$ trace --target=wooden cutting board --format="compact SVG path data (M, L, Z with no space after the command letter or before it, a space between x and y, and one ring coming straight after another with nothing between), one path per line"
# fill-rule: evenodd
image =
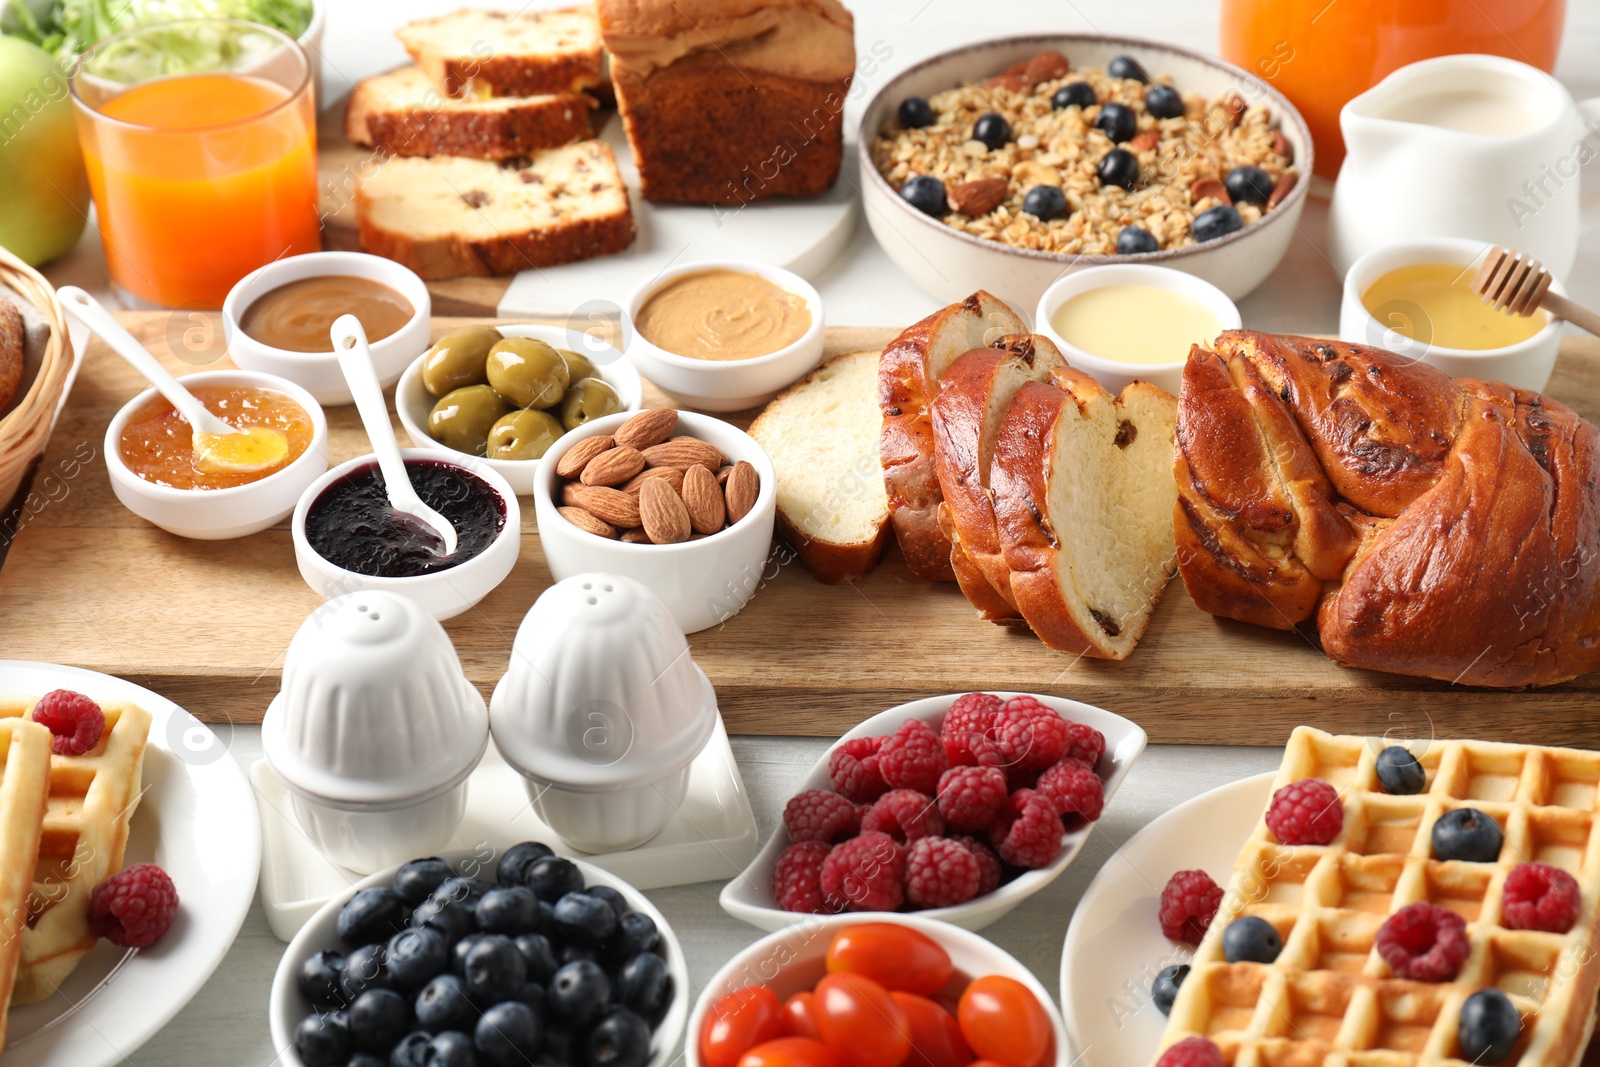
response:
M979 622L955 585L918 581L893 552L876 571L855 584L823 586L782 553L772 558L763 587L740 616L689 639L694 655L715 685L730 732L834 735L885 707L929 695L986 688L1048 692L1102 706L1140 722L1154 742L1281 744L1295 724L1411 737L1468 735L1540 743L1600 746L1600 674L1526 693L1500 693L1336 667L1307 638L1214 619L1196 609L1176 580L1167 590L1139 649L1124 663L1079 660L1050 651L1031 635ZM118 505L100 459L105 430L116 409L143 386L128 368L96 340L36 480L26 520L0 570L0 657L64 662L126 677L168 696L209 722L258 722L277 687L284 650L299 624L320 601L298 577L287 524L235 542L191 542L153 528ZM522 556L508 580L472 611L446 623L471 678L488 694L508 663L512 637L524 612L551 580L540 549L531 504L524 504ZM1593 419L1600 415L1600 340L1567 340L1549 392ZM176 370L196 369L171 354L187 332L217 328L210 317L175 322L167 313L127 313L122 321ZM369 451L353 407L328 411L334 462ZM893 330L830 329L829 354L883 345ZM441 318L436 335L460 323Z

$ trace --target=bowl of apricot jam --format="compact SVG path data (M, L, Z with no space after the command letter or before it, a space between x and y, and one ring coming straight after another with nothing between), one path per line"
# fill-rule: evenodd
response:
M180 380L210 410L235 428L267 427L283 431L289 447L283 463L250 473L203 471L195 461L191 426L152 388L138 395L120 410L107 429L104 446L107 467L115 495L132 513L177 536L210 540L230 539L261 531L288 518L305 489L326 471L328 464L328 432L323 410L310 393L292 382L263 373L239 370L216 370L189 374Z

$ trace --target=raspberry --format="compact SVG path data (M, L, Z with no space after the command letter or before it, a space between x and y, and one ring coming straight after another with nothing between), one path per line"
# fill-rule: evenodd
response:
M854 836L859 830L859 819L854 803L839 794L821 790L808 790L791 798L784 809L783 822L793 842L818 841L831 844L838 840Z
M913 719L905 722L891 735L883 740L879 753L879 762L882 775L891 788L912 790L929 795L936 793L940 777L949 765L948 758L938 737L926 723Z
M888 786L881 772L878 754L883 738L858 738L842 743L829 757L830 780L835 791L852 801L859 803L871 803L887 791Z
M1036 773L1053 765L1067 754L1071 739L1066 719L1031 696L1016 696L1007 701L996 715L994 721L995 744L1005 767Z
M822 891L831 903L839 906L837 910L868 911L893 911L899 908L904 896L905 850L886 834L870 831L833 847L823 865L821 876Z
M1338 794L1330 784L1318 778L1307 778L1292 783L1278 790L1274 795L1265 816L1266 825L1283 845L1326 845L1335 839L1343 827L1344 813Z
M778 908L786 911L819 914L827 914L837 910L830 905L821 888L821 875L825 861L831 850L830 846L816 839L789 845L779 857L774 869L772 889Z
M1398 909L1384 921L1376 936L1376 948L1397 977L1419 981L1448 982L1455 978L1470 952L1465 920L1454 912L1423 900Z
M1155 1067L1224 1067L1224 1061L1219 1047L1207 1037L1193 1036L1184 1039L1166 1049L1158 1060Z
M1080 760L1092 769L1096 768L1104 753L1106 744L1104 736L1100 731L1085 724L1068 721L1068 729L1071 741L1066 755Z
M1514 867L1505 881L1502 924L1510 929L1533 930L1562 934L1568 932L1577 920L1581 903L1579 884L1567 871L1544 863L1528 862Z
M911 843L923 837L941 835L944 831L944 823L934 799L926 795L909 789L895 789L881 797L861 822L863 832L870 831L882 832L901 843Z
M980 879L977 895L982 896L995 891L1000 885L1003 879L1002 867L998 856L988 844L974 837L964 836L956 838L972 852L979 865Z
M154 944L170 927L179 904L178 895L169 875L154 863L139 863L96 884L89 903L88 924L91 933L122 947L144 948Z
M907 875L906 898L914 906L925 908L949 907L967 902L977 895L982 880L978 859L963 842L937 836L920 838L908 850L906 863Z
M1060 852L1062 841L1062 829L1059 812L1049 800L1035 790L1021 789L1011 795L996 821L989 829L989 836L1000 858L1007 863L1023 868L1036 869L1048 866Z
M1068 757L1053 765L1040 776L1037 789L1052 802L1065 820L1074 815L1088 822L1097 821L1102 813L1104 802L1103 785L1097 774L1081 761Z
M1223 898L1223 891L1206 872L1199 870L1180 870L1173 875L1163 890L1160 898L1159 917L1162 932L1169 939L1195 946L1199 944L1214 918Z
M37 701L32 711L33 720L49 729L53 736L53 752L58 755L79 756L93 749L101 738L105 723L103 711L96 702L85 695L68 690L61 689L47 693Z
M967 766L980 764L980 752L992 750L992 731L994 716L1001 706L1001 701L991 694L982 692L963 695L956 700L946 714L941 727L941 740L951 766Z
M996 818L1008 797L1006 775L994 767L958 766L944 772L938 784L938 809L950 829L974 832L985 830Z

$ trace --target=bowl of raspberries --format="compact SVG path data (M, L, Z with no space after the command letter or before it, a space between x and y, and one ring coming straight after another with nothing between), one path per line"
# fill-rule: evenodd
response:
M981 930L1054 881L1078 853L1097 819L1146 745L1145 731L1125 718L1075 700L1004 692L937 696L900 705L865 720L833 746L786 805L782 824L745 871L723 889L719 901L727 913L764 930L778 930L809 915L851 912L914 912L971 930Z

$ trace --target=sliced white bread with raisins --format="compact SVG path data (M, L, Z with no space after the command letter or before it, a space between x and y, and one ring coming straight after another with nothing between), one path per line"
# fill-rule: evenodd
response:
M952 581L951 542L939 526L938 509L942 496L935 467L930 407L938 394L940 379L951 363L970 350L986 347L1001 336L1023 332L1024 324L1001 299L981 290L909 327L883 350L878 377L878 399L883 418L879 452L895 536L909 569L922 578L938 581Z
M470 9L407 23L395 32L404 47L442 94L453 98L519 97L599 89L605 81L605 66L597 12L591 4L559 9L510 12Z
M882 418L873 393L880 355L876 350L837 355L772 400L749 428L750 435L767 451L776 472L777 535L794 550L802 564L821 581L832 583L857 579L876 567L889 539L888 497L879 465L878 444Z
M350 141L396 156L460 156L496 160L511 158L591 138L590 115L593 99L583 93L560 93L523 97L499 97L484 99L453 99L442 95L419 66L408 66L364 79L353 88L346 107L346 135Z
M1012 400L998 435L991 474L996 523L1017 608L1041 640L1052 649L1093 658L1122 660L1134 649L1177 563L1172 516L1177 494L1171 471L1177 400L1156 386L1136 381L1114 398L1089 376L1067 368L1052 374L1053 384L1033 382L1023 385Z

